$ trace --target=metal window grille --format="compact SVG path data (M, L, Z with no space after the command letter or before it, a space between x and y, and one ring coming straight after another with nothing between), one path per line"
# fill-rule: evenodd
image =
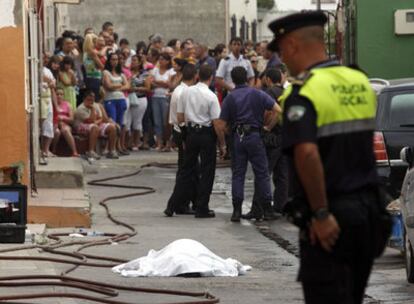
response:
M235 15L234 14L231 18L231 39L235 38L237 35L237 19Z
M246 21L244 15L240 20L240 36L244 41L246 38Z
M257 42L257 20L254 20L251 25L252 31L252 40L255 42Z

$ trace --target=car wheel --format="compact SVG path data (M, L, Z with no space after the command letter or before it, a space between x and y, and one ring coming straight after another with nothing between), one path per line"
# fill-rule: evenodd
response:
M413 250L410 242L408 238L404 232L404 242L405 262L407 278L407 282L414 283L414 259Z

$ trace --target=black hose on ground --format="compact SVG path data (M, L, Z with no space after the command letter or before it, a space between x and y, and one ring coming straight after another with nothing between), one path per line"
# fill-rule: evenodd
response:
M95 180L88 182L88 185L139 190L141 191L122 195L117 195L104 198L98 203L105 209L107 217L115 224L125 227L129 232L120 234L106 233L102 235L103 239L95 241L85 240L68 242L64 243L61 237L70 236L66 233L49 234L48 238L55 242L47 246L37 245L22 246L0 250L0 253L6 253L32 249L39 249L50 254L66 256L74 259L69 259L45 257L0 256L0 260L9 260L22 261L35 260L74 265L57 276L43 275L32 275L0 277L0 287L59 286L79 289L100 294L106 298L74 293L53 293L21 294L0 296L0 303L13 303L9 301L49 298L68 298L84 300L98 303L115 304L131 304L133 303L113 300L105 297L117 297L120 290L134 292L200 298L196 300L179 302L167 302L163 304L208 304L219 303L219 299L207 292L188 292L176 290L152 289L147 288L131 287L71 277L66 275L81 266L110 268L126 261L122 259L87 254L80 252L87 248L98 246L108 245L126 240L136 235L137 231L133 226L117 219L111 214L108 202L125 198L147 195L156 192L154 188L150 187L108 183L106 182L139 175L144 168L155 167L169 169L177 168L176 164L168 163L149 163L141 166L137 172ZM76 251L72 252L57 250L59 248L75 246L81 245ZM228 167L228 163L220 162L216 166L221 168ZM108 263L101 263L89 262L88 260L106 261ZM134 304L140 303L135 300ZM86 236L86 233L81 233Z

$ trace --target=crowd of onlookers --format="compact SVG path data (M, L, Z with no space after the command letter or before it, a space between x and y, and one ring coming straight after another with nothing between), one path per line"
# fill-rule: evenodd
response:
M169 111L169 98L182 79L182 69L187 64L193 64L198 68L205 63L211 66L215 74L220 68L220 62L230 58L233 42L241 45L240 52L250 63L255 78L250 84L260 88L262 84L260 79L266 67L281 67L278 57L266 49L267 42L255 43L251 41L232 40L229 46L220 43L213 49L190 38L184 40L172 39L167 44L159 33L149 37L149 41L140 41L134 46L125 38L119 39L112 22L105 22L100 32L96 32L94 28L87 28L82 35L73 31L65 31L56 42L56 48L53 54L43 54L43 74L40 112L41 136L41 151L40 164L47 164L48 157L63 154L58 150L63 141L66 150L64 154L79 157L82 152L90 160L104 156L113 160L136 151L153 149L162 152L168 152L175 148L171 140L171 122L168 117ZM224 81L212 81L210 89L215 92L221 101L229 89ZM78 151L76 137L88 138L88 145L85 151Z

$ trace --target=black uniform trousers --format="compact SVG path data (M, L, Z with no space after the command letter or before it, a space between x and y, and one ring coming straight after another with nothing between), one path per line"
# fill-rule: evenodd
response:
M168 201L167 208L170 212L183 212L189 208L190 201L195 202L196 196L196 186L198 178L197 173L197 168L194 172L192 180L192 186L187 189L177 186L179 180L179 176L182 175L184 165L185 157L185 153L182 134L173 129L173 139L178 149L177 171L176 174L176 184L174 188L173 192ZM185 191L181 193L180 191Z
M196 214L201 214L206 213L210 210L208 206L213 186L215 174L216 162L216 135L212 127L192 128L189 127L187 131L187 136L185 144L185 150L184 163L181 171L177 176L176 184L173 196L175 193L174 202L185 202L188 198L189 193L192 189L196 191ZM194 179L195 176L199 176L197 180ZM200 165L197 164L200 157Z
M268 152L269 166L271 169L272 178L274 186L273 199L273 209L277 212L282 213L288 199L289 177L289 169L287 157L283 153L281 148L275 148L277 149L272 149Z
M178 165L177 172L177 176L179 175L182 170L184 163L184 151L182 134L181 132L177 132L174 128L173 130L172 137L175 144L178 149L178 154L177 167Z
M289 169L287 157L283 153L281 147L272 148L266 148L266 153L268 161L269 174L271 174L274 187L273 196L273 209L277 212L282 213L284 207L286 203L288 198L289 182L289 177L288 173ZM260 198L259 194L257 190L259 188L255 181L254 192L251 211L256 215L262 214Z
M327 252L318 244L312 245L309 240L309 232L305 230L300 231L300 264L299 279L302 283L306 304L358 304L363 303L364 293L373 263L375 254L374 250L375 228L374 219L378 212L378 197L375 190L365 190L329 199L329 208L337 220L341 230L339 237L331 253Z

